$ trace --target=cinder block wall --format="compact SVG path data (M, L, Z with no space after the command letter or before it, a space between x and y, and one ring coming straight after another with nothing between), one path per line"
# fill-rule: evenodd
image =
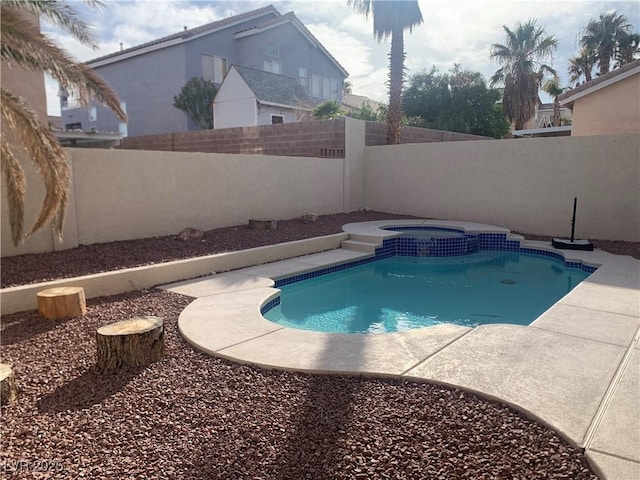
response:
M224 129L162 134L127 138L123 139L120 148L125 149L157 150L172 151L249 154L280 155L307 157L344 157L345 135L345 119L317 121L251 127L240 127Z
M475 135L416 127L403 126L401 136L401 144L414 143L448 142L457 141L484 140L491 140L490 137L479 136ZM369 146L386 145L386 138L387 128L386 124L374 122L366 122L365 135L365 145Z
M310 157L326 157L343 158L345 153L345 122L354 119L341 119L246 127L241 127L132 137L124 138L119 148L126 149L168 151L252 154L276 155ZM446 142L454 141L490 139L487 137L413 127L402 127L402 143ZM386 124L366 121L365 130L365 145L386 145Z

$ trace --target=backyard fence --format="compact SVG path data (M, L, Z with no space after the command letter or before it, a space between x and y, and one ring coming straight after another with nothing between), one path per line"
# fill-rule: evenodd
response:
M72 171L72 188L66 216L64 244L56 243L50 229L40 231L16 249L11 243L6 201L2 202L2 256L70 248L78 245L175 234L189 225L203 230L246 223L251 218L288 219L309 212L324 214L352 211L368 206L376 210L434 218L487 223L534 234L569 235L573 197L578 197L576 233L580 238L640 241L640 170L638 166L640 143L638 135L571 137L428 143L385 146L365 146L365 122L346 118L344 158L330 158L126 150L67 149ZM27 169L29 190L26 205L26 221L35 218L44 194L37 174Z
M119 149L195 152L277 155L290 156L343 158L345 154L345 117L340 119L220 129L129 137L122 139ZM402 143L421 143L489 139L485 137L460 133L405 126L402 132ZM365 145L386 145L386 123L366 122Z

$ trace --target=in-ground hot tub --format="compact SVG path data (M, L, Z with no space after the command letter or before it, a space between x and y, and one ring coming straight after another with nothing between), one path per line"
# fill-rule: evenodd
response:
M403 233L398 239L398 247L401 255L421 257L456 256L465 255L478 252L479 248L479 240L477 234L468 234L461 230L450 228L428 226L399 226L383 228L386 230Z

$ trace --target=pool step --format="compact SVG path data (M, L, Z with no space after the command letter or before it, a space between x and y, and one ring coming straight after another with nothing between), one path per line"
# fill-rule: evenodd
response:
M367 253L375 253L376 244L358 241L352 240L346 240L341 243L341 247L348 250L357 251Z

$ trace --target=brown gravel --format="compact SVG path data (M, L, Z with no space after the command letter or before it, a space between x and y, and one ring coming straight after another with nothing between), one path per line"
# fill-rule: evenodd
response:
M570 447L553 432L498 403L486 401L467 393L433 385L351 377L317 376L266 370L231 363L197 352L184 342L177 330L177 316L191 299L152 289L90 301L85 317L59 322L45 321L33 311L4 316L1 323L2 361L13 364L21 393L17 403L3 407L0 428L0 478L193 479L456 479L461 478L484 479L595 479L580 451ZM371 211L321 216L316 223L303 224L299 219L279 221L277 231L250 231L245 225L207 231L202 242L179 242L173 236L86 246L59 252L2 258L2 287L130 267L336 233L348 222L409 217ZM167 353L163 360L147 368L104 373L95 367L95 330L102 325L145 313L165 317ZM594 242L599 248L640 258L637 242Z
M0 429L0 474L3 478L110 479L407 479L595 479L580 451L572 448L551 431L500 404L483 400L477 396L433 385L384 380L267 371L231 363L196 352L183 341L177 330L177 316L190 300L174 294L153 290L91 300L85 317L58 322L45 321L32 311L2 317L2 360L14 364L20 391L19 401L3 408ZM167 350L164 360L143 369L106 373L95 368L95 331L100 325L142 314L158 315L165 318Z
M1 258L1 288L119 269L225 252L338 233L342 232L342 226L347 223L378 220L416 217L378 212L354 212L319 216L317 222L304 223L299 219L279 220L277 230L271 231L250 230L246 225L215 229L206 232L202 241L183 242L178 240L173 236L168 236L81 246L68 250L38 254L33 254ZM596 247L621 255L631 255L640 260L640 242L594 241ZM550 241L550 237L532 235L524 233L525 238Z

